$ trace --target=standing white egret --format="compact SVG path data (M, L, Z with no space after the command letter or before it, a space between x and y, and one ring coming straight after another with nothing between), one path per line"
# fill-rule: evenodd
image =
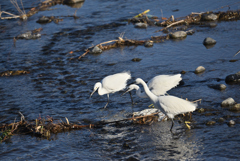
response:
M192 112L196 110L197 104L185 100L174 96L166 95L161 96L157 96L150 91L147 85L141 78L137 78L136 80L136 84L142 84L145 92L147 95L151 100L156 108L158 108L166 115L172 120L172 125L170 130L171 132L174 125L174 123L173 119L175 115L181 114L189 112Z
M106 108L109 102L109 95L110 93L114 93L121 90L125 89L127 84L127 80L131 79L131 75L129 71L125 71L123 72L107 76L104 78L103 78L101 82L97 82L94 86L93 92L91 93L90 98L96 90L98 90L98 94L101 95L107 94L108 101L104 108Z

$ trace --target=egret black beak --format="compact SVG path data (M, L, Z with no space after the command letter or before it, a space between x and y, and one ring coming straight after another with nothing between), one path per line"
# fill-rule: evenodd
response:
M96 90L95 90L91 93L89 98L91 98L91 97L94 93Z
M121 96L122 96L128 92L132 91L130 89L129 87Z

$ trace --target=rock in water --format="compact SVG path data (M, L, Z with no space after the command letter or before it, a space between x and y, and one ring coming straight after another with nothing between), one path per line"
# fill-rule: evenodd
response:
M187 37L187 33L184 31L176 31L178 32L170 33L169 37L170 35L170 38L175 39L181 39Z
M218 19L218 16L216 14L210 13L212 14L203 14L201 18L202 21L214 21Z
M146 47L152 47L153 45L153 41L148 41L143 45Z
M148 24L140 22L138 23L136 23L135 26L137 28L147 28L148 26Z
M240 71L235 74L228 75L225 79L225 82L228 84L236 84L240 83Z
M233 98L232 99L231 97L227 99L222 102L221 105L223 107L228 107L235 104L236 103Z
M204 39L203 44L206 45L211 45L216 44L216 40L213 39L209 37L208 37Z
M102 50L97 46L95 46L91 51L90 53L93 54L98 54L102 53Z
M205 68L202 66L200 66L195 69L195 74L197 74L201 73L205 71Z
M225 90L226 89L226 85L222 84L217 84L215 85L208 85L209 87L214 89L221 90Z

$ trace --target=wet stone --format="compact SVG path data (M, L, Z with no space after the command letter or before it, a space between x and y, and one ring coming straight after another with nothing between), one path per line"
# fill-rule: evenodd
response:
M54 15L53 17L43 16L40 18L35 22L40 23L48 23L52 22L53 18L54 20Z
M183 31L176 31L178 32L170 33L169 37L170 35L170 38L175 39L179 39L187 37L187 32Z
M206 111L204 108L201 108L197 110L199 113L202 113Z
M209 121L205 124L208 125L212 125L216 124L216 121Z
M218 16L216 14L210 13L212 14L203 14L201 20L204 21L214 21L218 19Z
M84 2L84 0L64 0L64 3L68 4L72 4L77 3Z
M124 161L138 161L140 160L132 156L128 158Z
M97 46L96 46L89 52L92 54L98 54L102 53L102 50Z
M190 30L186 31L187 35L193 35L195 32L195 30Z
M205 71L205 68L202 66L200 66L195 69L195 74L197 74L201 73Z
M31 31L28 31L28 32L21 34L16 37L19 39L26 39L27 40L32 39L36 39L41 37L41 34L37 33L36 34Z
M181 71L181 74L186 74L186 71Z
M137 28L147 28L148 26L148 24L140 22L138 23L136 23L135 26Z
M236 124L234 120L230 120L228 123L228 126L232 126Z
M225 78L225 82L228 84L240 84L240 70L238 73L229 75Z
M146 47L152 47L153 45L153 41L148 41L143 45Z
M225 119L223 118L219 118L218 121L219 122L221 123L225 122Z
M216 44L216 40L215 40L210 37L208 37L204 39L203 44L206 45L212 45Z
M240 111L240 103L239 103L237 104L236 104L228 110L232 111Z
M233 98L232 99L231 97L227 99L222 102L221 105L223 107L228 107L235 104L236 103Z
M143 59L137 58L133 58L132 61L134 62L138 62L142 60Z
M215 85L208 85L209 87L214 89L221 90L225 90L226 89L226 85L222 84L217 84Z

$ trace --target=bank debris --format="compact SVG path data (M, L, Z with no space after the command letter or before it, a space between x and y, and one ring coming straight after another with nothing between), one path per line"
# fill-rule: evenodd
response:
M39 116L36 120L32 121L28 121L22 113L20 111L19 113L21 116L21 120L17 122L16 123L16 118L13 123L5 124L4 123L0 124L0 142L3 142L11 138L11 136L15 135L16 134L21 134L26 135L26 134L46 139L50 139L51 135L63 132L65 132L73 130L79 130L85 128L100 128L104 126L104 125L113 124L117 125L121 122L123 122L135 124L146 124L151 125L153 122L164 121L166 120L166 116L162 117L164 115L158 113L162 113L153 109L154 113L148 114L143 116L140 114L135 113L132 117L120 120L114 121L101 121L85 125L83 125L76 123L70 123L70 122L65 116L65 121L61 120L56 120L49 116L45 117L47 118L42 118ZM181 115L182 119L187 120L191 120L191 115L189 114L184 114L186 115ZM162 116L161 120L159 120L159 116Z
M1 77L6 76L14 76L18 75L29 74L30 72L29 71L21 70L11 71L13 70L7 70L9 71L0 72L0 75Z
M129 19L128 22L134 24L139 23L143 23L148 25L146 26L157 26L162 27L161 29L156 31L155 34L161 31L166 35L155 36L151 36L151 37L144 40L123 39L123 35L116 40L112 40L104 42L101 43L90 47L85 50L85 53L78 57L78 59L80 59L86 55L88 53L95 53L91 51L97 46L98 47L103 51L122 46L132 46L143 45L147 46L146 43L150 41L154 43L163 42L166 40L173 39L183 39L187 36L185 35L190 35L194 34L195 30L190 28L197 25L200 26L207 26L211 27L212 24L208 24L212 22L223 21L228 21L239 20L240 18L240 10L232 11L220 12L222 11L215 12L211 11L198 13L194 12L191 13L191 14L184 17L178 18L174 18L174 16L173 15L168 18L160 17L150 15L146 14L151 10L147 10ZM182 36L176 37L172 36L175 31L177 31L178 30L185 33L183 37L180 37ZM229 6L224 6L227 7ZM237 55L236 53L235 56Z

